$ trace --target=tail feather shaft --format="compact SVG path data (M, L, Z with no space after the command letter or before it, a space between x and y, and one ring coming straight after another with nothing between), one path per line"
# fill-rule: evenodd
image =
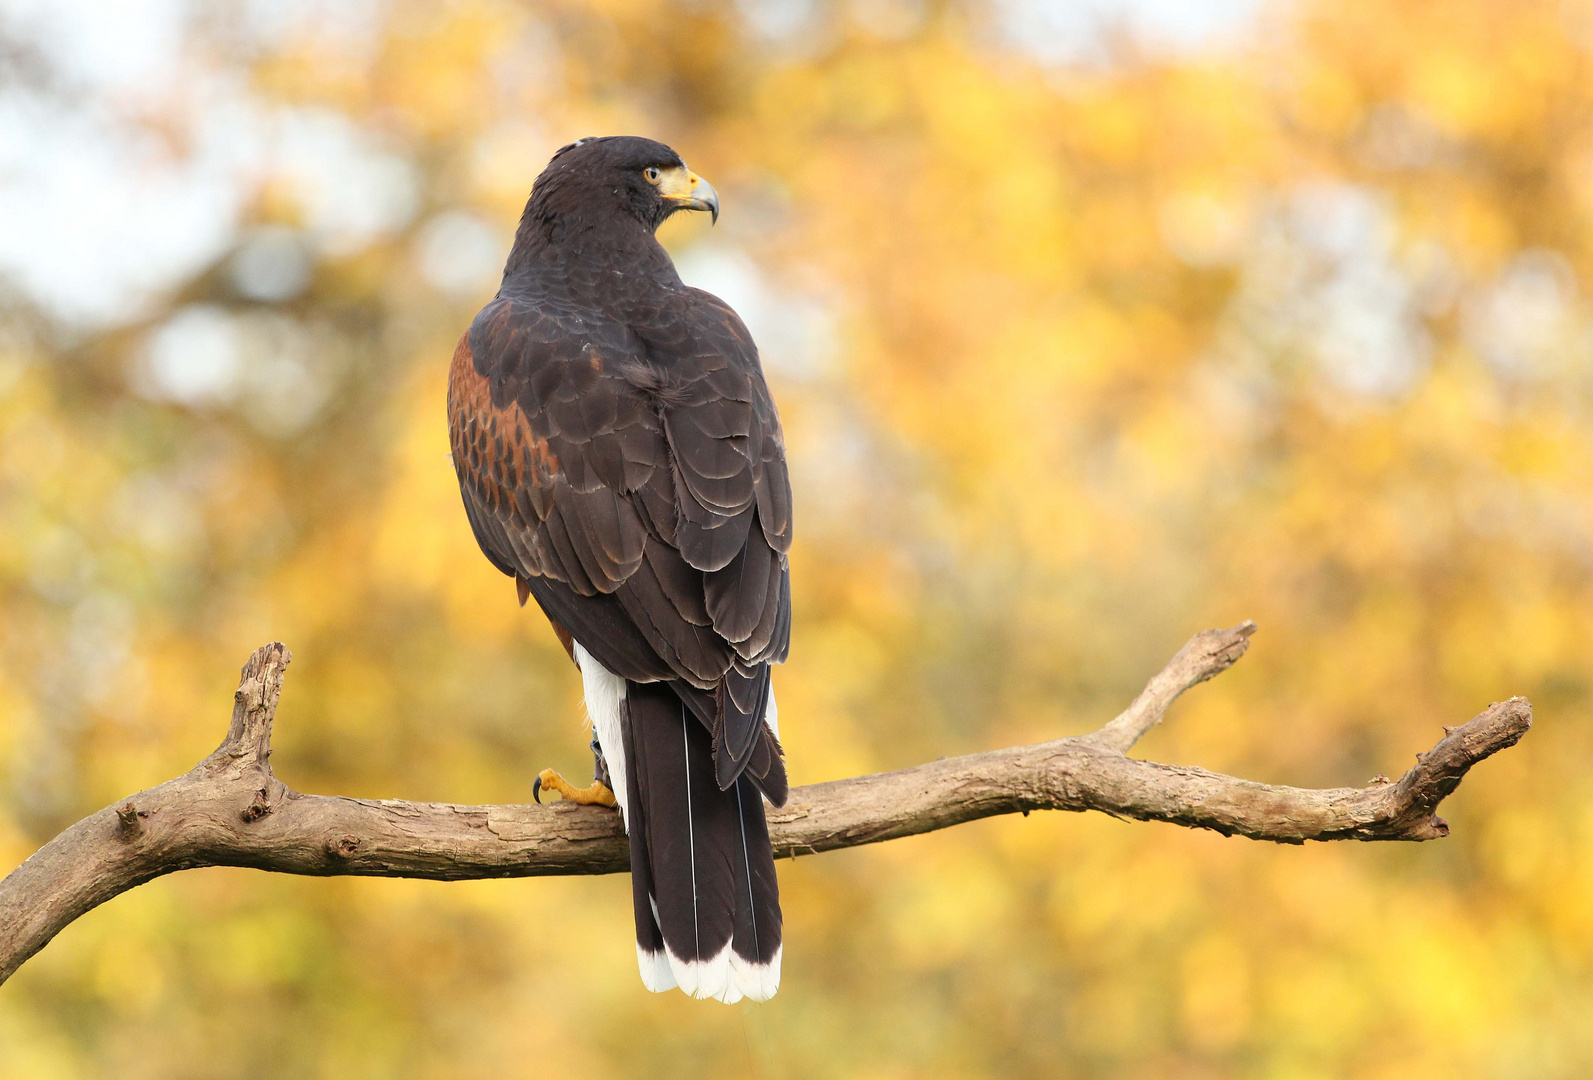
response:
M667 989L666 980L696 997L767 999L778 987L781 931L777 884L761 797L751 778L741 776L726 790L719 789L711 737L667 684L628 684L625 730L631 856L638 953L644 981L652 989Z

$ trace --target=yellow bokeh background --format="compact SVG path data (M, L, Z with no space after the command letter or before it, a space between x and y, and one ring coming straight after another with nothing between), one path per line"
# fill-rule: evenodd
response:
M1008 3L895 0L736 5L709 0L395 0L257 32L219 7L187 23L180 62L220 77L285 129L342 132L412 178L406 211L350 240L328 225L317 180L356 205L386 172L343 172L312 137L297 173L266 153L231 242L118 317L73 325L5 285L0 360L0 863L9 868L84 813L186 770L221 739L239 663L268 639L293 649L272 764L297 790L457 802L526 800L536 770L586 766L577 677L545 625L478 553L458 501L442 407L451 346L496 283L461 266L472 242L499 266L531 179L556 147L580 135L635 131L668 141L723 193L722 222L672 221L663 234L688 281L722 291L749 316L785 419L797 509L792 659L775 677L792 781L808 783L1090 729L1111 716L1194 630L1254 618L1262 627L1244 663L1185 699L1135 753L1284 784L1339 787L1399 773L1449 725L1515 693L1532 699L1536 725L1523 744L1480 766L1444 807L1454 835L1428 845L1272 845L1096 816L1029 815L779 865L787 938L784 985L772 1004L724 1006L644 993L634 972L629 885L622 877L446 884L197 870L146 884L76 922L0 991L0 1075L21 1080L616 1076L818 1078L1579 1078L1593 1072L1593 303L1593 6L1576 0L1254 4L1241 33L1177 48L1103 18L1091 51L1048 57L1014 31ZM210 99L200 92L119 103L112 115L181 160ZM288 238L309 261L295 289L248 285L248 245Z

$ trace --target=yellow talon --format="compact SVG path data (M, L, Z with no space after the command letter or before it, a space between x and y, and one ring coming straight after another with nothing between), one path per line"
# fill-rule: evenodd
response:
M611 789L596 780L587 788L576 788L551 768L542 770L533 786L533 798L540 803L540 793L544 790L557 791L565 800L584 805L594 804L613 808L617 808L617 801Z

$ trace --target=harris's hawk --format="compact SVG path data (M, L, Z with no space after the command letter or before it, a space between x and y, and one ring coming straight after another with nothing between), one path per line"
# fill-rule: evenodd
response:
M786 658L789 640L792 503L779 417L746 326L723 300L683 284L654 231L670 214L686 208L718 214L717 194L667 146L639 137L578 140L558 151L532 187L496 297L481 310L455 351L448 385L452 452L469 521L486 557L540 606L581 672L598 766L593 786L578 790L548 769L536 782L577 800L618 805L629 834L638 959L643 983L652 991L679 987L695 997L767 999L778 989L782 919L762 799L783 805L787 786L769 669Z

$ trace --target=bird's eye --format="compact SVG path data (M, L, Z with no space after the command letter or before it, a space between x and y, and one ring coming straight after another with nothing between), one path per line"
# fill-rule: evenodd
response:
M655 185L659 183L661 178L661 170L657 167L649 167L644 170L644 175L648 182Z

